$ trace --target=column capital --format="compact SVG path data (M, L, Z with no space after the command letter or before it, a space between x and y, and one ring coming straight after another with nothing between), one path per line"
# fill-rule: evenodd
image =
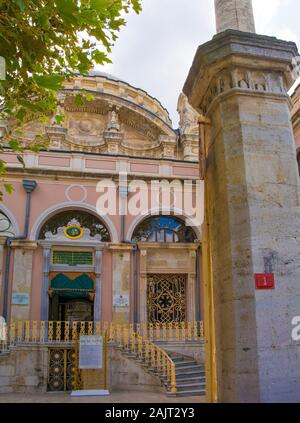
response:
M38 243L36 241L20 240L16 240L11 242L11 245L13 248L17 248L29 250L34 250L38 247Z
M2 246L6 244L7 237L5 236L0 236L0 246Z
M108 248L110 251L121 252L131 252L133 249L133 245L129 244L110 244L108 247Z

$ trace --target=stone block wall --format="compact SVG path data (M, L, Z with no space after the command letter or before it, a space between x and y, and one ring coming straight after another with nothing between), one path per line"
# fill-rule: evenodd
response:
M42 393L47 391L48 365L48 346L23 346L10 349L10 352L0 354L0 393ZM159 379L150 374L141 366L132 359L126 357L119 351L109 344L107 354L107 380L109 390L142 390L146 392L156 392L164 389L160 387Z
M47 380L48 352L47 347L33 346L27 347L12 348L9 353L0 353L0 393L10 393L14 392L29 393L46 392Z

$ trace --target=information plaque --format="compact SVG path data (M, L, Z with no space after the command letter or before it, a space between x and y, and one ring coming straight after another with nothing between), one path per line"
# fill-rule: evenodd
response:
M103 365L103 337L95 335L81 335L79 341L79 369L102 369Z

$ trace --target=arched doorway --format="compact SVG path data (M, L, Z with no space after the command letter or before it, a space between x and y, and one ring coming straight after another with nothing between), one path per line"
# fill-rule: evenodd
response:
M139 254L139 278L136 282L136 289L139 293L139 321L155 324L160 323L180 323L193 320L200 320L200 273L199 262L200 246L193 228L185 224L184 220L176 216L168 216L160 215L146 218L133 230L132 241L138 246Z
M110 232L99 218L85 211L67 210L50 217L42 226L39 233L39 242L44 251L44 275L42 299L42 319L56 321L86 321L101 320L101 272L102 252L105 242L110 241Z

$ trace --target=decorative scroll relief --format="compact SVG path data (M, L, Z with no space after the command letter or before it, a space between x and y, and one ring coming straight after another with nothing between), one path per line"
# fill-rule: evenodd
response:
M13 227L11 222L5 214L0 211L0 236L6 236L11 237L15 236L15 231L14 233Z
M57 233L53 234L53 233L49 231L45 233L45 240L50 241L64 241L76 239L80 239L82 241L89 241L93 242L103 240L100 234L94 235L96 236L91 236L91 232L90 229L81 227L79 222L75 219L73 219L65 226L57 228ZM72 230L77 233L72 237Z
M264 92L270 94L285 94L286 92L284 86L283 78L281 72L266 72L244 69L237 69L224 71L218 74L212 81L202 104L202 108L204 113L206 112L212 102L216 97L233 89L249 90L251 92Z

